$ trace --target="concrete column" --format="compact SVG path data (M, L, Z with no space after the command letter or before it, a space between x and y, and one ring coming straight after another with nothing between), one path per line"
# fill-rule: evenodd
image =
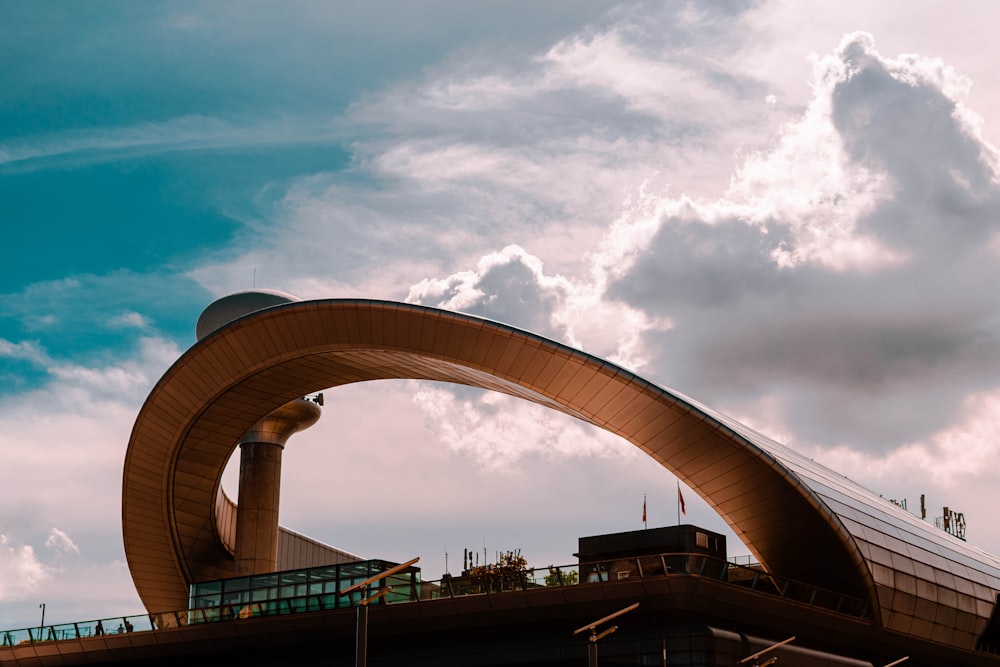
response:
M281 462L284 446L291 435L314 424L320 416L320 408L316 403L303 399L297 399L277 409L258 422L240 441L241 457L236 525L235 576L241 576L273 572L277 569L278 524Z

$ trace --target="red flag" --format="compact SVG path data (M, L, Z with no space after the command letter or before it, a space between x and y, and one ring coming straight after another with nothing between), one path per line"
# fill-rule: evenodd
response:
M682 514L686 515L686 511L684 499L678 484L677 493L678 491L678 501L680 509Z
M642 520L644 524L645 524L647 520L646 501L646 497L644 496L643 508L642 513Z

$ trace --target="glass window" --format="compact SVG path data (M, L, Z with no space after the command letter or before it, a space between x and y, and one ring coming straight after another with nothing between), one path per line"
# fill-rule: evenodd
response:
M263 588L259 589L251 590L251 600L257 602L272 599L276 591L276 588Z
M240 577L238 578L224 580L223 584L223 588L226 593L237 591L245 591L250 589L250 577Z
M222 580L214 580L216 581L203 582L192 585L192 596L204 595L212 593L221 593L223 582Z
M259 574L251 577L251 588L256 590L266 588L275 587L279 584L280 574L276 573L271 573L267 574Z
M337 580L339 577L339 568L336 566L330 566L311 569L308 574L310 581L322 581Z
M192 604L192 608L214 607L221 604L221 594L214 594L210 595L204 595L194 598Z

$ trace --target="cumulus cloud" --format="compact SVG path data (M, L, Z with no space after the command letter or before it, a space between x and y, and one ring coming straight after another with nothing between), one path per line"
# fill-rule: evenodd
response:
M645 362L640 347L641 335L647 331L662 326L660 322L646 316L639 310L600 298L604 282L597 271L591 272L587 280L573 280L564 276L547 274L542 261L519 246L513 245L480 258L475 270L464 271L439 279L426 279L411 287L406 301L460 311L516 326L594 352L631 368L640 368Z
M425 279L411 288L406 301L469 313L514 326L572 345L594 351L633 369L643 366L640 343L642 334L657 324L635 309L602 300L598 285L591 281L572 281L563 276L546 274L541 260L515 245L481 258L475 270L464 271L439 279ZM466 389L423 385L412 400L424 411L430 428L451 450L471 456L489 469L516 469L525 457L537 453L550 457L620 455L624 444L615 436L574 423L567 425L565 417L518 399L491 393L470 395Z
M659 174L671 174L655 186L689 192L719 192L719 167L728 166L732 150L763 145L766 140L760 106L741 102L748 92L759 100L768 92L757 79L734 70L729 46L742 35L736 14L721 6L707 9L702 17L679 5L656 9L643 5L581 30L533 52L510 55L492 50L463 52L427 68L423 74L357 99L337 123L344 134L353 129L351 173L317 173L295 180L269 213L274 226L249 221L257 264L267 267L273 285L401 298L421 276L439 277L474 266L480 258L514 243L543 258L550 271L578 279L591 269L580 253L598 246L609 222L620 214L622 196ZM200 265L191 275L214 293L244 287L252 261L249 252ZM372 256L393 258L392 262L370 262Z
M126 568L121 563L107 571L110 559L121 559L121 470L130 429L142 400L156 379L179 352L173 343L149 337L139 346L136 357L121 359L117 366L91 366L54 360L41 350L38 355L48 375L46 381L36 389L0 398L0 451L4 451L4 464L0 469L0 487L5 491L4 533L0 537L0 623L5 628L24 627L37 611L38 599L59 603L50 607L51 617L68 621L114 613L140 612ZM72 534L59 526L72 526Z
M263 204L230 247L186 270L212 295L243 289L258 265L270 285L307 297L383 297L461 310L538 332L617 362L662 385L674 387L897 497L914 493L892 477L925 478L970 504L994 462L998 298L990 291L1000 256L996 153L984 138L984 122L966 105L971 82L941 60L914 55L886 57L868 34L852 34L829 53L813 57L811 86L801 85L804 55L817 45L828 51L840 36L791 49L807 23L794 16L795 36L762 29L777 12L800 13L799 4L766 2L743 12L743 3L630 5L585 28L509 58L492 48L463 50L411 77L356 99L343 116L290 128L272 119L244 126L209 115L180 115L159 122L11 140L0 146L0 161L15 172L38 163L309 138L350 137L349 167L260 185ZM0 449L15 453L0 473L0 486L11 489L41 475L53 475L48 495L14 491L26 499L23 514L74 527L74 540L51 533L6 551L7 562L28 564L84 539L77 525L99 533L98 520L117 530L121 458L138 402L183 346L153 333L169 311L181 312L183 304L139 310L89 293L90 280L77 277L0 300L26 333L0 341L0 357L44 368L51 385L0 404ZM358 425L384 391L371 390L335 419L299 439L366 443L336 460L354 470L392 463L401 476L452 482L455 496L482 496L473 514L490 509L486 471L528 476L530 463L561 461L581 483L567 516L598 493L590 479L613 476L615 497L636 492L632 461L607 476L586 467L630 450L598 433L514 399L423 383L405 384L376 415L419 409L404 423ZM72 359L32 336L57 330L64 336L96 328L131 337L132 357ZM405 503L407 525L453 504L421 488L421 502ZM316 458L302 463L303 487L332 488ZM121 290L155 291L121 274L113 277ZM655 465L642 482L662 492L663 470ZM176 16L172 31L198 32L199 22ZM96 488L99 515L77 503ZM51 471L53 458L72 462L72 470ZM399 456L399 442L412 443L412 459ZM367 493L372 481L358 475L356 492ZM325 504L302 502L299 517ZM178 300L202 305L202 291ZM526 513L522 504L509 511L514 522ZM372 533L366 517L354 537ZM174 292L152 283L160 298ZM374 429L390 429L377 444ZM462 468L442 473L457 458Z
M430 67L421 75L355 101L342 121L377 131L354 142L351 176L319 174L294 182L276 207L274 229L256 228L261 263L277 267L286 256L300 261L278 268L277 280L300 296L377 296L461 310L534 331L611 359L660 384L676 388L869 484L903 495L884 471L904 469L941 487L971 476L958 465L934 466L986 432L980 425L996 386L997 300L989 291L999 256L996 153L985 139L983 121L966 104L970 80L939 59L913 55L887 57L866 33L851 33L833 50L811 58L812 80L801 85L805 53L750 44L768 8L726 14L676 7L656 16L636 10L568 36L516 63L489 62L475 53ZM490 470L516 471L542 452L578 461L614 451L587 429L573 445L519 401L422 384L414 399L433 435L451 451ZM242 286L249 255L200 267L193 275L216 293ZM989 461L987 443L975 450L977 460Z
M43 586L59 574L63 557L68 554L79 554L79 548L65 531L52 527L44 544L45 550L50 553L41 555L29 544L18 544L15 539L0 532L0 602L10 603L26 599L38 593Z
M50 576L35 554L34 549L29 545L14 545L4 534L0 534L0 602L8 602L21 599L33 593L44 579Z
M462 310L527 328L613 359L723 409L769 433L787 436L803 447L840 448L880 460L894 452L955 447L954 440L933 435L960 429L968 418L967 400L997 387L997 298L980 286L995 282L999 211L996 152L981 136L981 122L963 103L969 81L938 60L910 55L891 58L880 55L870 34L853 33L834 52L813 58L812 98L799 117L781 127L768 148L744 152L722 197L667 196L651 180L631 193L603 239L586 256L588 270L552 276L526 247L512 246L481 256L472 269L421 281L411 287L408 300ZM443 397L423 403L432 415ZM593 39L565 49L599 44ZM599 85L593 72L586 84ZM485 462L496 454L482 450Z
M38 525L69 525L82 534L101 535L100 546L89 548L91 555L105 552L109 545L119 543L119 534L121 468L129 433L137 411L154 381L179 354L175 345L160 339L148 339L141 345L135 358L122 360L117 366L95 366L50 362L47 382L34 390L4 397L0 402L0 451L4 451L5 465L0 468L0 484L9 498L4 527L34 544L44 544L53 555L77 553L78 545L64 530L54 527L46 534L38 534Z
M427 279L411 287L407 301L467 312L501 322L516 322L534 332L560 339L567 337L565 327L556 322L553 312L556 306L565 300L570 286L568 281L560 276L547 276L544 272L542 262L518 246L509 246L498 252L485 256L479 262L476 270L458 273L443 279Z
M969 393L995 386L997 349L996 298L981 286L996 280L995 258L986 247L997 234L1000 214L993 148L982 140L960 98L967 86L960 76L937 61L911 56L892 59L879 55L869 34L850 34L835 52L815 61L813 99L799 121L787 125L771 149L749 155L736 171L725 198L705 201L663 198L649 216L634 223L641 242L607 262L628 265L610 284L609 295L644 311L669 318L675 325L648 342L658 355L657 368L672 383L695 395L747 413L766 395L775 394L778 417L772 428L796 432L803 440L830 445L844 444L883 453L950 424Z

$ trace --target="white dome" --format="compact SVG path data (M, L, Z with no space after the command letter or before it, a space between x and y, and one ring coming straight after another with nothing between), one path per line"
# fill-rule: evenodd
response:
M301 301L299 298L287 293L275 290L265 290L261 289L235 293L220 298L210 304L199 317L196 326L196 336L198 340L227 324L248 314L283 304Z

